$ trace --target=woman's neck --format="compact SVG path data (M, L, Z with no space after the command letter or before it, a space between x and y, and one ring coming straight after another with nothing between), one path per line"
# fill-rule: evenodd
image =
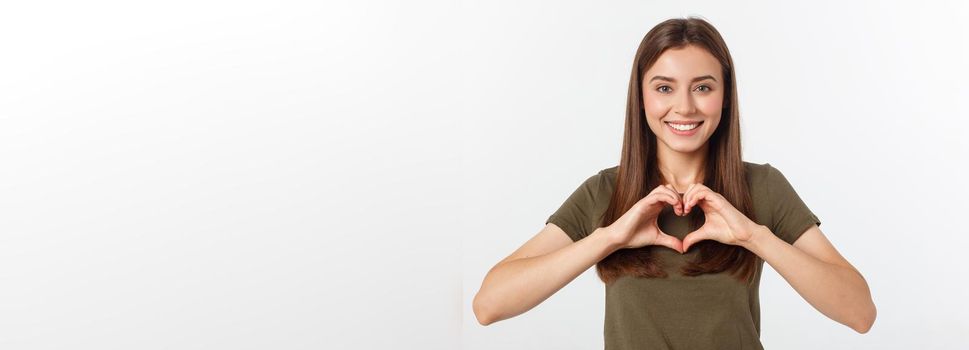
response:
M704 179L707 148L707 144L692 153L683 153L672 150L660 142L657 150L658 168L665 182L673 185L677 193L684 193L691 184L698 183L702 183Z

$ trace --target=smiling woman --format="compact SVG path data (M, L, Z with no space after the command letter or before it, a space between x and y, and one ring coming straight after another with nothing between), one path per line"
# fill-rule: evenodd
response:
M819 230L820 222L780 171L769 164L748 163L742 159L739 114L734 64L725 43L714 27L700 18L664 20L645 35L634 58L629 86L624 138L619 165L598 171L579 186L546 221L544 229L490 270L474 300L474 311L479 321L485 325L520 314L540 303L594 264L606 288L605 349L763 349L760 339L759 283L764 261L772 265L817 311L864 334L875 321L875 309L867 283L859 272L841 256Z
M709 139L720 120L724 97L720 61L706 50L696 45L687 45L680 47L667 49L657 60L646 74L648 78L643 87L644 108L647 122L652 130L665 129L674 135L685 136L689 138L674 138L663 132L657 133L658 137L668 146L678 150L687 149L703 149L704 141ZM688 76L695 70L710 73L694 77ZM659 127L659 122L665 123L666 127ZM706 126L698 128L707 121ZM681 89L687 93L679 93Z

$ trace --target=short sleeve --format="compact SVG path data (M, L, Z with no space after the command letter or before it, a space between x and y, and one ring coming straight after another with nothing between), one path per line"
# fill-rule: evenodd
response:
M546 224L553 223L560 228L575 242L589 235L591 228L597 226L597 222L593 221L593 213L596 207L595 196L599 189L602 173L591 176L587 179L575 190L546 221Z
M770 200L771 231L777 236L789 244L793 244L812 224L820 226L821 222L818 218L808 207L796 192L792 185L780 171L767 163L768 167L766 179L768 196Z

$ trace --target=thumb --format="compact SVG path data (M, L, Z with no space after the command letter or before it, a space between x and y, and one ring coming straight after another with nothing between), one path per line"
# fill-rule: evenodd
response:
M681 253L681 254L686 251L683 248L683 243L677 238L667 234L661 231L657 236L654 245L658 245L668 247Z
M699 229L696 231L694 231L686 235L683 240L683 252L687 252L690 247L697 242L704 240L710 239L708 234L705 230Z

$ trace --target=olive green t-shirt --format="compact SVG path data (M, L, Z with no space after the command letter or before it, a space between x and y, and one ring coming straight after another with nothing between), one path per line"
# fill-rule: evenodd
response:
M698 248L682 255L674 250L660 246L650 247L668 274L668 278L645 278L622 276L606 288L604 336L605 350L646 349L763 349L759 336L760 331L759 284L764 263L760 259L751 285L741 282L727 272L690 277L681 275L678 269L698 255ZM768 163L762 164L744 162L754 210L754 221L769 228L773 233L787 243L792 244L812 225L820 225L820 221L805 204L782 173ZM618 170L616 166L600 171L583 182L548 219L545 223L553 223L566 232L574 242L587 236L597 228L612 196ZM663 231L682 240L690 230L688 217L677 217L668 204L659 216L659 225ZM692 212L703 215L698 206Z

